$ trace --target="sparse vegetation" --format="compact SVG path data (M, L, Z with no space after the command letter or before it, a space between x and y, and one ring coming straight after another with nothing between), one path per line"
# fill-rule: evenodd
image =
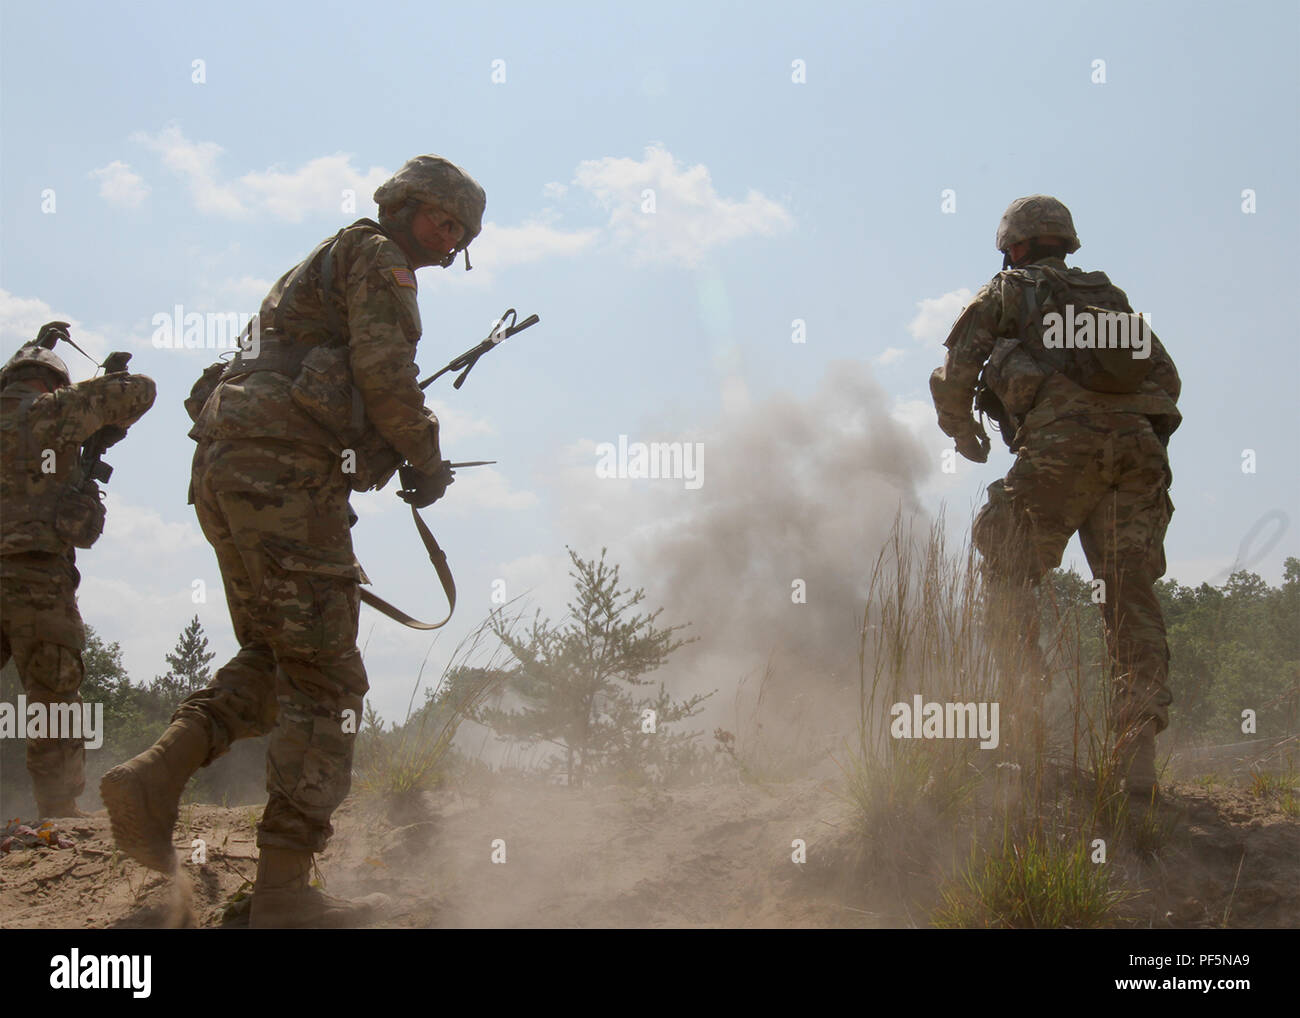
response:
M432 791L445 778L456 733L463 720L476 717L504 675L498 668L503 654L499 650L490 655L485 668L469 664L481 655L490 633L509 631L515 620L501 614L486 619L458 644L438 684L427 692L424 706L388 732L373 706L367 703L354 754L354 769L359 790L381 800L389 811L400 815L414 809L425 792ZM411 700L421 685L425 664L421 666Z
M1080 838L1050 838L1035 830L1017 834L1007 830L998 849L988 854L975 853L954 884L943 892L943 906L933 914L932 925L942 928L1089 928L1112 925L1115 909L1132 895L1110 887L1110 869L1092 861L1087 843Z
M1250 791L1256 798L1267 801L1277 806L1284 814L1294 817L1300 817L1300 800L1297 795L1300 791L1300 774L1293 771L1278 775L1274 775L1259 771L1251 771Z
M635 612L644 599L644 590L620 589L619 566L606 564L604 549L599 560L584 560L569 549L575 593L566 622L560 626L537 617L528 633L520 637L497 620L493 630L516 662L507 677L508 688L523 702L521 708L485 710L481 716L499 733L529 742L550 742L562 752L550 765L562 774L567 785L578 787L597 774L642 782L665 782L705 764L708 754L694 744L699 735L676 730L680 723L696 715L712 693L697 694L678 701L670 696L661 682L656 692L642 691L653 682L645 676L660 667L673 652L689 641L674 636L685 626L655 627L662 610Z

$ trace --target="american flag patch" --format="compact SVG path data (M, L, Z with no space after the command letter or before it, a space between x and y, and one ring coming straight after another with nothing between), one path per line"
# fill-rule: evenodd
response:
M403 268L390 268L395 283L399 286L411 288L418 288L413 274L410 270Z

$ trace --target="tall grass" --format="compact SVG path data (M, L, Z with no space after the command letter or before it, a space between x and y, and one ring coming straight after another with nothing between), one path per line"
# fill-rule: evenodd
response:
M932 925L943 928L1086 928L1110 925L1115 909L1132 895L1110 887L1109 869L1092 861L1089 845L1082 839L1062 840L1048 837L1035 828L1016 836L1008 828L998 849L988 853L975 852L959 880L943 891L943 905L932 915Z
M434 645L430 647L416 679L405 723L385 733L382 720L368 705L365 725L359 734L354 766L357 785L362 792L379 798L390 807L398 810L413 807L423 793L435 789L445 775L450 751L461 723L472 718L497 689L509 657L507 650L495 639L494 628L504 621L508 632L519 619L521 612L505 615L502 609L480 622L455 648L436 685L423 706L412 714L415 697L423 681L423 674Z
M841 762L846 797L854 808L861 858L878 882L909 886L931 899L949 871L961 874L945 891L935 921L944 924L1018 924L1093 925L1111 913L1120 898L1109 886L1106 870L1089 860L1088 834L1122 830L1128 820L1113 770L1113 744L1105 723L1107 690L1096 606L1061 601L1050 582L1035 590L989 579L968 541L950 551L941 518L919 535L900 515L872 570L859 645L859 738ZM998 704L1001 735L996 749L981 749L976 739L898 739L890 734L890 706L922 701ZM969 862L954 862L961 839L970 840ZM1041 622L1042 638L1031 640L1031 621ZM1160 832L1153 827L1146 841L1157 844Z

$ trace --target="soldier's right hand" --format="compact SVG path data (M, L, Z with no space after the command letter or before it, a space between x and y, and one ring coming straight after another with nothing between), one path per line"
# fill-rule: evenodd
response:
M990 441L987 435L980 429L974 429L956 437L955 442L956 450L965 458L973 462L982 463L987 462L990 448Z
M447 488L454 480L454 473L450 467L450 462L444 460L437 471L426 474L407 464L399 468L399 477L403 488L397 492L399 498L416 508L424 508L441 498L445 493Z

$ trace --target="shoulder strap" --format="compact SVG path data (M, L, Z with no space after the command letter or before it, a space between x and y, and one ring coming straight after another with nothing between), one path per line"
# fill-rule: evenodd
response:
M293 270L281 293L279 307L290 303L293 296L309 277L311 268L322 251L328 252L344 231L342 228L334 236L323 241L302 261ZM279 320L278 306L276 320L271 327L284 332L283 323Z
M332 298L332 292L334 277L334 245L344 231L340 230L325 249L321 263L320 278L322 307L331 344L340 344L346 341L342 320Z
M1050 372L1056 371L1065 372L1069 357L1065 351L1047 348L1043 342L1043 311L1038 299L1037 289L1040 279L1037 274L1027 270L1017 270L1015 277L1020 284L1025 303L1027 336L1022 337L1022 346L1033 359ZM1050 278L1044 273L1041 281L1046 281L1055 299L1060 297Z
M343 321L334 302L332 294L334 279L334 245L344 231L340 230L325 249L321 262L320 281L320 297L330 344L340 346L347 344L347 336ZM365 428L365 409L363 400L359 391L354 385L351 391L351 426L354 433L359 433ZM369 220L364 219L358 222L378 226Z

